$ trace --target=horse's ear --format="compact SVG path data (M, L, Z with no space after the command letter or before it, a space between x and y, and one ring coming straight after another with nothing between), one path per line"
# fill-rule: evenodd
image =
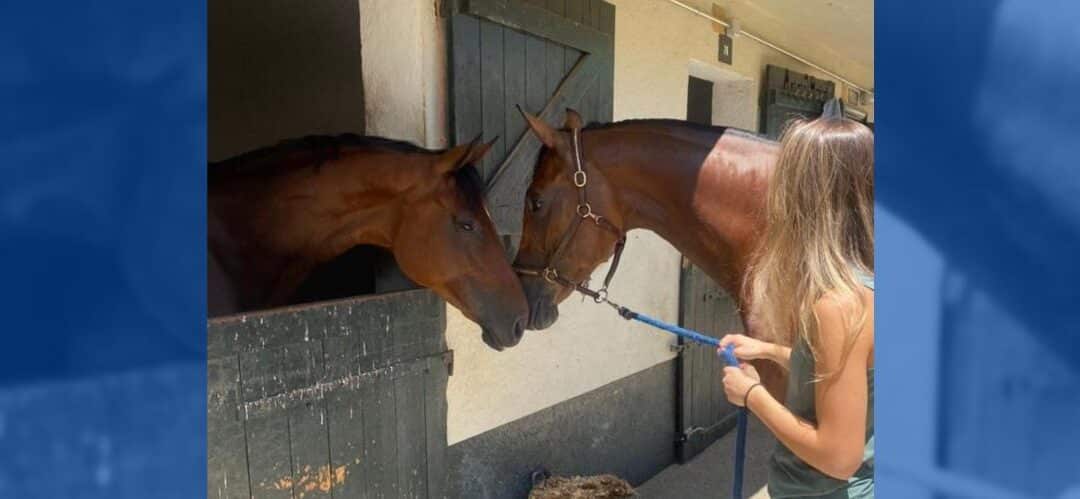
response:
M584 128L584 121L580 114L575 110L567 107L565 111L566 117L564 128L571 130Z
M478 162L487 154L500 137L497 136L489 142L485 143L479 143L479 137L473 142L478 142L469 151L469 152L458 167L460 167Z
M483 158L500 137L496 137L492 141L485 144L481 142L481 136L478 136L466 144L460 145L445 151L435 164L436 173L447 174L465 166L475 163Z
M555 148L558 143L558 132L539 118L525 111L518 105L518 109L527 122L530 128L537 136L544 145L550 148Z

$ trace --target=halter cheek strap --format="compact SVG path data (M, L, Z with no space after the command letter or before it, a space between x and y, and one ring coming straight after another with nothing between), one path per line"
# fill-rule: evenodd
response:
M593 212L587 193L588 177L582 158L581 137L581 128L573 128L572 133L572 151L574 166L572 181L578 192L578 203L576 207L576 215L554 251L547 257L547 263L543 269L515 266L515 270L521 275L540 276L553 283L572 288L592 298L598 303L607 302L607 290L617 270L626 241L625 233L602 216ZM556 264L573 239L584 220L592 220L596 226L612 232L618 236L611 265L599 290L592 290L587 287L586 282L573 282L561 276L556 268Z

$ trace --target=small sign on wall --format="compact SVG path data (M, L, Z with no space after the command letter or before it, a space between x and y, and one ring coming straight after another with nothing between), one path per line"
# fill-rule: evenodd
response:
M733 39L726 34L721 34L719 37L719 48L718 57L719 61L728 64L732 64L733 52Z

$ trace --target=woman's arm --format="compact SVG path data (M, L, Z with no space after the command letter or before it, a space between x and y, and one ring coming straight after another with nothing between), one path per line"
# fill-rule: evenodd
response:
M790 361L791 349L782 345L773 343L769 343L770 351L769 359L778 364L786 370L790 370Z
M814 307L818 317L822 346L817 366L820 372L836 374L826 380L815 383L815 398L818 423L816 427L792 413L764 389L756 389L746 393L755 382L738 368L725 368L725 387L729 399L740 406L744 397L750 410L756 414L782 443L810 465L827 475L840 479L847 479L860 467L863 457L868 399L867 372L870 353L873 345L873 319L872 308L868 308L867 322L860 333L844 366L840 369L841 356L845 342L844 312L852 310L831 299L823 299ZM867 307L872 307L872 295L868 291L869 299L864 298Z

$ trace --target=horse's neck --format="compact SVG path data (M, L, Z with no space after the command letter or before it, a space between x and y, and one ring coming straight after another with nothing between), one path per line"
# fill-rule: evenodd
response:
M246 284L247 289L235 289L240 306L275 305L288 298L314 267L338 256L353 247L364 243L389 247L401 203L398 195L376 179L380 173L373 167L349 165L356 158L345 157L316 167L302 168L275 178L257 178L233 179L211 188L209 237L211 250L218 258L233 282ZM363 173L357 173L358 168L367 168Z
M655 232L674 246L693 263L734 294L738 293L744 271L749 261L756 235L764 223L763 210L765 192L775 157L775 145L732 132L719 135L690 130L687 137L668 130L648 135L637 134L633 137L613 138L608 144L619 144L620 152L605 156L613 160L605 170L605 175L615 186L625 211L623 215L629 228L643 228ZM639 145L632 148L625 146L631 142Z

